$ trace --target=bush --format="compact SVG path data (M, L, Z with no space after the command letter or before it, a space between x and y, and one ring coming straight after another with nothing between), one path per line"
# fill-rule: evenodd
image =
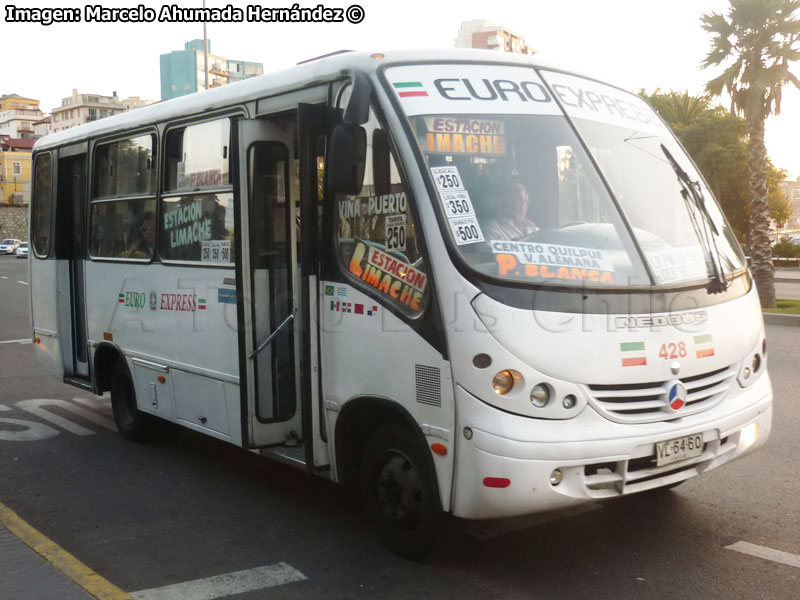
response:
M793 243L786 238L783 238L782 240L774 245L772 249L772 257L791 258L800 258L800 245Z

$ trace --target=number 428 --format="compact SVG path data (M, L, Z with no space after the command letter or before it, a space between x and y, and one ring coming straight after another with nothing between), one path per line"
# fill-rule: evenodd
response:
M682 358L687 356L686 344L683 342L676 344L674 343L662 344L658 356L666 360L669 359Z

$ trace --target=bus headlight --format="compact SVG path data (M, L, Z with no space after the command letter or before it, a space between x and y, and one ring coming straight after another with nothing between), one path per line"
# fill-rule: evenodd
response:
M758 352L757 352L747 357L741 364L739 374L737 379L740 386L743 387L747 387L754 383L764 371L764 357Z
M551 395L549 386L547 384L541 383L533 387L530 396L531 403L538 408L543 408L548 404Z
M492 386L495 393L499 395L506 395L513 389L516 377L513 371L507 369L497 373L492 380ZM518 378L520 377L517 373Z

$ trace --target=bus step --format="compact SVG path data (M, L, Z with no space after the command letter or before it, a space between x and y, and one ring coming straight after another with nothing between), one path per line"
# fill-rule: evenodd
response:
M304 446L287 446L276 446L260 449L261 455L298 468L305 468L306 465L305 450Z
M65 376L63 382L86 390L94 393L94 387L92 383L91 379L74 376Z

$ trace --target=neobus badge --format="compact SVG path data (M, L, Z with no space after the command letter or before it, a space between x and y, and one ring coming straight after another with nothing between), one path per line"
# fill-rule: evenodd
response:
M615 324L618 329L631 329L655 327L673 326L704 323L707 320L708 316L706 311L693 311L695 312L655 315L621 316L615 318Z

